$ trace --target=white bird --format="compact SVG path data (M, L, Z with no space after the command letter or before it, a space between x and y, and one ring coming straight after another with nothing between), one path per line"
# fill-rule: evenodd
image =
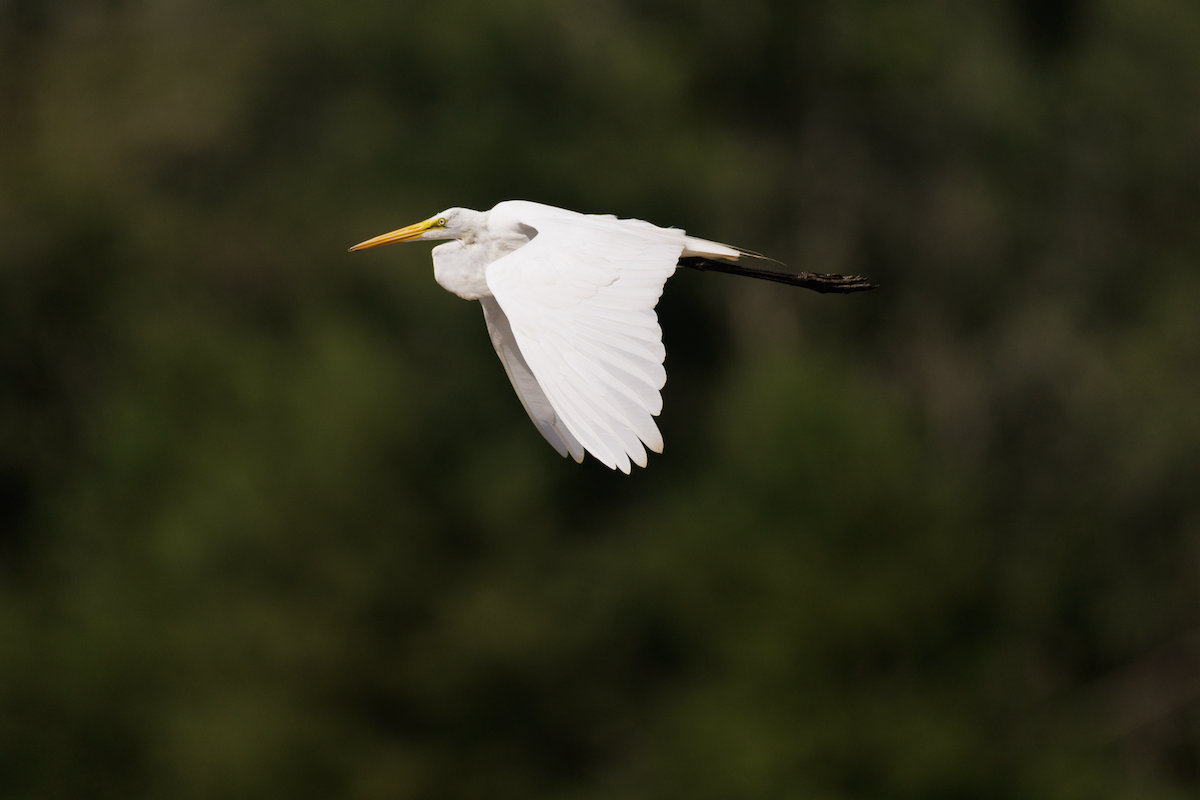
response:
M683 230L607 215L589 215L527 201L506 201L485 212L453 207L429 219L359 243L352 251L403 241L452 240L433 249L434 277L442 287L464 299L480 301L493 345L521 402L534 424L560 455L582 462L585 450L609 467L629 474L631 462L646 467L646 449L661 453L664 442L653 418L661 412L665 352L655 309L664 285L678 265L743 274L826 291L845 292L873 288L860 278L804 273L796 275L742 267L710 259L734 260L755 253L686 235Z

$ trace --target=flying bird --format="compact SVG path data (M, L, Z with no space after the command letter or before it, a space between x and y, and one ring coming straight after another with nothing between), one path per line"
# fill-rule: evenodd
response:
M662 453L663 440L653 418L663 410L660 391L666 379L661 331L654 309L665 283L678 266L717 271L775 281L825 292L847 293L875 288L863 278L814 273L791 274L731 264L743 257L764 258L749 251L687 235L683 230L607 215L584 214L528 201L505 201L486 212L453 207L431 218L354 245L352 251L405 241L451 240L432 249L435 280L445 289L465 299L480 301L491 340L519 399L536 427L559 454L581 462L586 451L610 468L630 473L631 463L646 467L646 449Z

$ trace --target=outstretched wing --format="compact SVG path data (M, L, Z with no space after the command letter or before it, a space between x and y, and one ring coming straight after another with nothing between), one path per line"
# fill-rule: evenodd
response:
M512 339L557 418L573 438L607 466L630 472L630 461L646 466L645 447L660 453L664 442L653 419L662 409L660 389L665 382L664 349L654 307L685 246L684 232L608 217L538 213L536 204L516 203L498 205L488 226L515 224L531 232L532 241L487 266L487 284L511 326ZM530 409L528 398L514 376L513 382ZM530 416L542 427L533 409ZM513 376L512 361L505 361Z
M559 454L565 457L569 454L577 463L583 460L584 448L565 426L541 388L520 351L508 320L494 297L485 297L480 300L484 313L485 321L495 349L522 404L537 428Z

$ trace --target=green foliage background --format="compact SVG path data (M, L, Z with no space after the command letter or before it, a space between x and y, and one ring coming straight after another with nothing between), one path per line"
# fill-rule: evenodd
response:
M556 0L385 2L381 0L0 0L0 796L15 798L1185 798L1200 790L1200 269L1200 6L1186 0L839 0ZM647 219L771 254L799 269L869 275L884 287L865 296L828 297L706 273L676 275L659 306L668 347L664 454L630 477L559 459L530 425L492 352L478 310L433 283L426 246L346 254L346 246L457 204L480 208L514 197Z

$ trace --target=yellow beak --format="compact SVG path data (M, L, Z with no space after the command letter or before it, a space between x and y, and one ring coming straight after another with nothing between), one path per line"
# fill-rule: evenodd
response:
M437 223L437 219L433 218L370 239L349 248L350 252L398 242L410 241L418 237Z

